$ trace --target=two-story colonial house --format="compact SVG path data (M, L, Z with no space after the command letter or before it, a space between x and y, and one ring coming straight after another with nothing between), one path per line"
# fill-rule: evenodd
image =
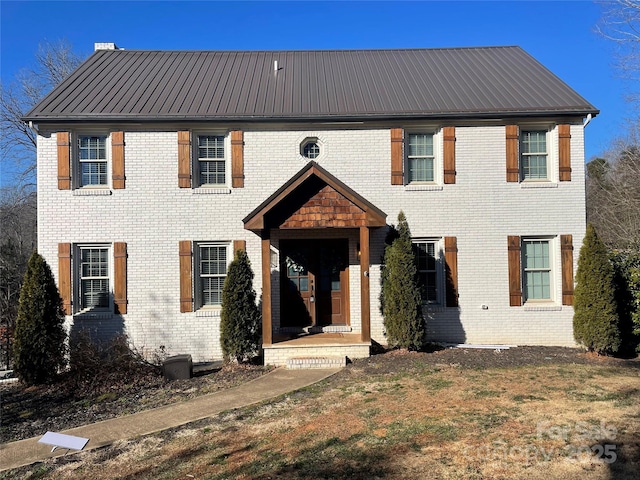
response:
M255 270L255 289L261 297L265 363L282 364L289 358L328 355L355 358L368 355L372 341L387 344L379 306L380 264L388 228L404 210L416 245L428 340L457 343L537 345L575 345L572 332L574 272L585 229L584 128L598 110L519 47L328 51L141 51L117 49L114 44L96 44L96 52L24 117L38 133L38 249L55 271L70 331L86 329L103 337L126 332L133 344L148 353L163 347L167 353L190 353L196 362L222 358L219 336L222 287L235 250L245 248Z

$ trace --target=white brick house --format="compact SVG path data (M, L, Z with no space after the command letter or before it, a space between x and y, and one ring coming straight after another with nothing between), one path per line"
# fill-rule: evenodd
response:
M24 118L38 130L38 249L56 272L70 331L88 329L102 337L125 332L134 344L149 353L162 346L169 353L190 353L196 362L219 359L220 291L235 248L245 248L254 266L256 290L262 297L265 363L283 363L287 357L338 353L352 357L367 355L372 341L387 344L379 307L380 263L388 224L395 223L400 210L405 212L418 250L429 341L487 344L574 345L572 330L573 273L585 229L584 168L584 123L599 111L517 46L461 49L304 52L161 52L109 49L97 51ZM300 332L326 332L296 338Z

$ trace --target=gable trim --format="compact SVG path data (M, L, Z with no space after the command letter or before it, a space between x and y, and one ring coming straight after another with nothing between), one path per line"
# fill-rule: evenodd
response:
M345 184L332 175L313 161L311 161L261 204L242 220L246 229L256 231L268 228L265 221L265 216L283 202L299 187L308 179L314 176L328 185L356 206L365 212L365 222L367 227L378 227L386 225L386 214Z

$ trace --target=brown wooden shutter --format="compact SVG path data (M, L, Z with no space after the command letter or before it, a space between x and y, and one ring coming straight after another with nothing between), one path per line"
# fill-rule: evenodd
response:
M112 185L114 189L125 189L125 163L124 140L124 131L111 132L112 150Z
M67 190L71 189L71 155L70 132L57 132L57 146L58 168L58 189L63 190Z
M403 176L403 165L404 161L403 150L403 128L391 128L391 185L404 185Z
M561 235L561 252L562 274L562 305L573 305L574 289L573 266L573 254L572 235Z
M570 130L570 125L566 124L558 125L559 145L559 181L571 181L571 154L570 141L571 137Z
M116 314L127 314L127 244L124 242L114 242L114 306Z
M232 188L244 188L244 171L243 152L244 146L243 135L243 131L239 130L235 130L230 132L231 138L231 157L232 179Z
M519 182L520 177L519 166L519 129L517 125L506 125L506 182Z
M178 166L179 188L191 188L191 133L188 131L178 131Z
M444 150L443 154L444 172L444 184L455 184L456 182L455 148L456 137L455 136L455 127L443 127L443 142Z
M457 256L457 237L444 237L445 245L446 278L446 307L458 307L458 279Z
M521 269L521 255L520 236L508 236L508 256L510 305L511 306L521 306L522 304Z
M71 271L71 243L58 243L58 274L59 292L62 299L63 308L65 315L72 315L72 294Z
M183 312L193 312L192 278L192 245L191 241L188 240L179 242L180 268L180 311Z
M244 240L235 240L233 243L234 256L238 250L242 250L246 251L246 241Z

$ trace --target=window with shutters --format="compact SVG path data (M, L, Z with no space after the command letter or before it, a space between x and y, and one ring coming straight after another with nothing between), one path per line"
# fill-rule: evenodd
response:
M559 182L571 181L571 125L561 124L555 126L536 124L532 125L507 125L505 129L506 137L506 182L520 183L522 188L556 188Z
M539 308L541 303L560 303L564 305L572 305L574 293L573 239L571 234L564 234L554 237L530 237L508 236L508 261L510 306L524 306L528 304L534 308Z
M434 305L443 305L443 268L442 249L439 240L414 240L413 245L416 258L423 304Z
M196 256L196 301L199 308L206 307L216 307L221 305L222 301L222 291L227 272L228 265L230 261L229 248L229 244L223 243L198 243L194 253Z
M112 291L113 287L112 252L111 245L77 245L75 251L76 286L75 291L75 313L93 311L112 311L113 307Z
M75 190L74 195L111 195L111 189L124 189L126 181L125 170L125 131L114 131L109 133L98 131L82 131L76 132L62 131L56 133L57 147L58 190Z
M215 187L226 186L228 183L228 172L229 168L228 163L228 154L229 148L226 135L197 134L196 137L194 159L194 176L198 186L205 187Z

